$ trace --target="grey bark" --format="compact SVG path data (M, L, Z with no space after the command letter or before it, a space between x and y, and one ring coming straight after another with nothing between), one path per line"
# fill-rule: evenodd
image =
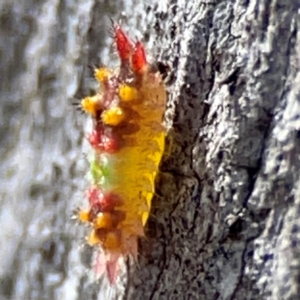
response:
M108 3L90 0L81 3L47 0L43 2L30 0L22 2L3 1L0 5L1 101L0 135L1 151L1 192L0 299L110 299L119 298L138 299L300 299L299 278L300 251L299 242L300 187L299 173L300 159L299 38L299 1L286 0L210 1L168 1L147 10L147 5L131 2L123 7L130 17L125 23L134 37L133 27L144 33L149 47L158 59L167 61L172 70L167 79L169 94L166 123L170 129L167 139L169 145L161 167L152 214L147 226L147 239L140 242L140 256L137 269L130 266L128 281L125 273L125 286L109 287L103 282L91 282L82 260L88 256L89 249L79 249L82 228L70 222L71 211L80 203L84 203L83 191L86 185L84 178L87 167L82 149L84 119L74 113L67 100L75 94L86 93L90 86L85 65L107 60L105 53L107 25L105 14L113 15L114 7L107 8Z

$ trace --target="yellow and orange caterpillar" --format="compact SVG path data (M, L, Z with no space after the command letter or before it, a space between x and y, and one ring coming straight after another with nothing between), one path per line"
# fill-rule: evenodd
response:
M133 43L117 23L113 25L115 43L120 60L120 67L116 70L111 70L105 67L94 69L94 75L100 86L95 96L85 98L80 102L81 109L93 118L93 128L88 138L93 150L93 159L90 163L91 167L90 171L92 180L91 186L87 191L88 207L79 211L78 215L79 221L90 224L91 232L87 239L88 243L97 248L98 257L94 267L98 274L106 273L111 283L115 282L118 275L120 259L129 256L136 259L138 251L137 246L138 237L144 237L144 226L149 216L152 199L155 191L154 182L164 150L166 128L162 124L166 101L166 90L160 74L147 61L144 45L139 41Z

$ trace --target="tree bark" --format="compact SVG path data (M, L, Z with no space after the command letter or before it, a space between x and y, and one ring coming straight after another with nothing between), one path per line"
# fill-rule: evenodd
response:
M109 287L100 282L91 282L82 261L91 256L88 248L79 249L79 236L84 236L82 229L69 221L72 209L84 201L83 192L86 185L84 178L87 167L82 148L84 118L77 117L66 100L76 94L86 94L89 84L84 66L108 60L100 50L108 43L104 38L108 29L105 14L113 15L105 1L61 2L52 0L17 2L6 1L2 3L0 18L1 88L0 92L2 113L0 120L1 165L1 209L0 220L2 236L0 247L0 299L231 299L299 299L300 257L300 225L298 219L300 212L300 127L299 70L300 64L299 1L286 0L180 1L159 2L151 7L133 2L123 7L129 17L126 26L142 31L150 49L157 59L168 62L171 70L167 78L169 97L166 115L166 125L170 128L167 138L168 145L157 183L157 194L146 230L147 239L141 240L139 261L136 269L128 263L128 281L125 273L125 286Z

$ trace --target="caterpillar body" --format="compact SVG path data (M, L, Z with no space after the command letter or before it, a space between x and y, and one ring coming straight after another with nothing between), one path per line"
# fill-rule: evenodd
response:
M78 216L80 221L89 224L91 231L86 241L97 249L98 255L94 268L98 274L106 273L111 283L115 282L118 274L120 259L131 255L136 260L138 251L138 238L144 236L144 228L150 213L151 203L155 190L155 179L164 150L165 136L166 129L162 124L166 101L166 90L160 74L147 60L143 44L139 41L133 43L118 24L113 24L114 36L117 50L120 60L120 67L116 71L103 67L94 69L95 78L100 84L99 90L94 96L84 98L79 105L83 111L90 115L93 121L93 128L88 138L93 150L93 157L90 162L91 185L86 194L89 206L85 209L79 209Z

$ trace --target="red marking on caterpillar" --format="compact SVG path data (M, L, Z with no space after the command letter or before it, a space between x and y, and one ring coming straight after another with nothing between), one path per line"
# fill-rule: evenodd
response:
M134 51L132 55L132 67L135 73L144 73L146 70L143 69L147 67L147 62L145 50L143 45L139 40L135 45Z
M108 212L113 211L113 210L116 206L120 206L122 203L121 199L115 194L111 192L105 194L100 190L98 186L92 186L86 191L86 196L89 201L90 206L98 212Z
M89 224L91 231L86 241L95 248L96 255L93 267L98 275L106 274L110 282L114 283L117 278L123 258L129 256L137 260L138 248L137 239L144 236L144 226L149 216L151 204L155 189L154 182L159 169L160 161L164 151L165 134L166 130L162 123L166 100L166 90L160 74L152 69L147 61L145 48L140 41L133 43L117 23L113 25L115 42L120 59L120 68L116 70L111 70L105 67L95 69L94 76L101 86L95 96L83 99L81 103L82 110L89 114L93 121L93 130L87 135L95 157L91 162L91 185L86 192L88 208L78 212L79 221Z
M100 128L100 130L93 130L91 134L88 135L88 140L93 148L98 151L101 152L113 153L117 151L118 147L118 141L116 137L112 136L112 134L107 133L103 132Z
M132 54L133 50L133 45L131 41L118 24L114 23L113 25L114 33L114 37L116 44L116 46L121 62L128 61L130 58Z

